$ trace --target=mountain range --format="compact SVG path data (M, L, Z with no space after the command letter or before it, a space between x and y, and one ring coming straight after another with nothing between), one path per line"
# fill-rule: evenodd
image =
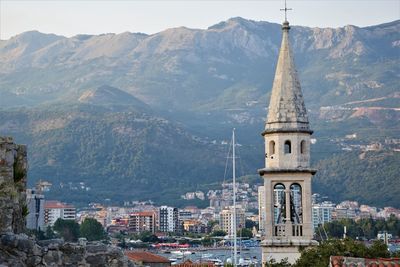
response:
M178 197L185 190L200 188L222 181L228 140L233 127L237 128L245 174L255 174L257 169L263 167L263 140L259 135L262 131L281 38L280 24L233 18L205 29L173 28L154 34L131 33L92 35L78 35L71 38L31 31L0 41L0 135L15 135L18 142L28 143L30 150L30 176L33 182L40 178L49 180L58 185L53 191L66 200L110 199L121 201L130 198L163 200ZM315 188L336 201L350 198L374 205L398 205L400 198L396 192L399 168L396 143L399 137L400 101L399 85L400 65L400 20L363 28L350 25L340 28L315 28L292 26L290 38L316 142L313 146L313 164L323 168L315 179ZM381 198L368 193L368 188L381 179L382 173L371 175L377 157L383 160L382 168L391 169L384 192L393 197ZM65 187L60 185L83 182L93 189L86 192L64 194ZM362 157L366 146L378 143L384 145ZM337 172L334 168L350 168L355 165L360 166L359 172ZM368 176L365 189L359 192L354 188ZM325 186L334 186L328 181L335 181L336 191L326 190ZM174 188L170 187L171 182L178 185ZM357 137L346 138L349 134Z

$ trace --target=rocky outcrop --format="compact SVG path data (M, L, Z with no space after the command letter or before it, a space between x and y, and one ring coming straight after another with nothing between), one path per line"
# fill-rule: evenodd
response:
M11 137L0 137L0 219L0 234L6 232L20 233L24 231L25 227L25 217L27 214L26 197L25 193L26 189L27 171L27 150L25 145L16 145Z
M24 234L17 234L10 233L1 235L0 242L0 267L7 266L19 267L32 266L38 267L51 266L79 266L83 267L86 266L90 267L99 266L122 267L131 267L135 266L132 262L125 257L121 249L112 246L108 246L99 242L92 242L87 244L67 243L60 239L47 240L36 242Z

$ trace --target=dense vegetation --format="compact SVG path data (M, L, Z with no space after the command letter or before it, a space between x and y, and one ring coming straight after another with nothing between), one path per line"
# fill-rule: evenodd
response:
M107 238L107 235L103 227L96 219L91 218L87 218L81 223L80 228L80 236L85 238L89 241L102 240Z
M333 201L356 200L363 204L383 206L383 205L399 207L400 199L400 195L397 189L400 188L400 181L399 177L400 169L400 153L391 151L371 151L363 154L360 152L348 152L339 154L323 160L317 163L316 166L319 171L314 180L314 191L330 197Z
M161 203L178 206L193 205L204 207L208 205L208 201L195 200L189 201L180 199L180 195L191 190L205 190L219 188L223 179L228 145L214 144L206 137L199 137L181 125L152 115L143 114L132 107L110 107L81 104L55 107L44 107L31 110L0 111L0 125L5 125L12 130L7 134L13 135L17 142L28 144L28 153L30 169L28 182L32 185L39 179L49 180L53 185L46 197L84 205L89 201L113 203L118 204L125 200L151 200ZM318 135L319 144L312 147L312 156L319 171L313 181L313 191L326 195L331 199L338 202L347 199L356 200L361 203L379 206L391 205L397 207L400 202L400 196L395 189L400 187L398 178L400 153L388 151L373 151L362 154L358 152L344 152ZM243 181L258 185L263 181L256 173L257 169L263 166L263 151L262 138L259 137L250 143L243 142L238 148L240 158L238 164L238 174L246 175ZM246 140L244 134L239 131L239 137ZM86 183L82 189L80 182ZM381 190L371 190L377 187Z
M75 242L81 237L85 238L89 241L93 241L104 240L108 238L106 233L104 230L102 225L96 220L92 218L87 218L79 225L76 221L72 220L65 220L60 218L55 222L54 227L48 226L45 231L29 231L29 233L36 236L39 240L48 239L58 238L62 238L66 241L71 242Z
M371 246L367 246L363 243L355 241L352 239L338 240L340 239L333 239L322 242L319 246L317 246L309 249L302 252L300 259L293 266L300 267L312 266L315 267L324 267L329 266L329 256L344 256L366 258L381 258L390 257L390 253L388 252L387 247L382 241L374 241Z
M353 239L358 239L367 240L376 239L379 232L385 231L390 234L394 236L400 236L400 220L393 215L387 220L380 219L376 220L371 218L367 219L361 219L357 221L347 219L325 223L324 225L317 228L316 231L320 237L325 238L325 232L329 238L339 238L343 237L344 231L344 226L346 226L346 235Z

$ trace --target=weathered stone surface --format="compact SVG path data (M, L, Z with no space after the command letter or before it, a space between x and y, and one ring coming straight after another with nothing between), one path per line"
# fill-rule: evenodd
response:
M1 245L6 247L13 248L17 247L18 241L17 236L11 233L7 233L7 234L1 236L0 242L1 240Z
M89 253L96 253L103 252L107 251L107 246L103 244L88 244L86 247L86 251Z
M27 253L28 252L33 251L34 245L35 245L34 241L33 241L29 239L22 239L22 238L18 240L17 249L19 250Z
M290 28L287 24L283 29L282 43L281 46L272 89L269 107L268 115L265 128L266 130L277 129L285 130L286 129L294 129L309 130L309 125L308 117L301 90L301 88L294 62L289 42L289 38L288 33Z
M105 245L99 242L92 242L85 246L75 243L65 243L58 239L38 242L39 244L23 234L18 235L10 233L0 236L0 265L8 266L12 267L17 266L29 267L46 266L46 267L71 266L93 267L98 266L127 267L134 267L135 265L125 256L120 248ZM47 246L38 246L40 244Z
M30 266L38 266L42 261L42 257L38 256L30 256L32 257L28 257L26 261L27 265Z
M49 249L58 249L62 244L63 246L64 242L62 239L51 239L47 240L42 240L38 241L38 245L40 246L47 247Z
M91 266L95 267L105 266L106 264L106 259L105 255L91 255L86 258L86 262Z
M17 233L22 233L25 229L25 220L23 211L26 206L26 196L25 196L27 172L27 151L25 146L14 144L12 137L0 137L0 219L0 233L12 232Z
M60 251L56 250L49 250L44 256L42 260L42 261L45 266L49 266L54 265L52 266L57 266L61 264L62 254Z

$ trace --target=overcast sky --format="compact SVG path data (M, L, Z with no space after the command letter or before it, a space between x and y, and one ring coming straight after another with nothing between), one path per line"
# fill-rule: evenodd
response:
M238 16L250 19L281 23L284 19L284 14L278 10L283 7L283 0L258 0L254 1L228 0L221 1L211 0L203 0L199 1L189 0L174 1L166 0L146 0L104 1L88 0L84 1L74 0L65 1L56 0L38 1L0 0L0 39L7 39L24 31L35 30L46 33L53 33L66 36L81 34L119 33L127 31L133 32L154 33L173 27L185 26L191 28L206 28L221 21ZM316 27L337 27L350 24L358 26L373 25L400 19L400 0L338 0L334 1L318 0L288 0L288 6L294 10L288 12L288 19L291 24Z

